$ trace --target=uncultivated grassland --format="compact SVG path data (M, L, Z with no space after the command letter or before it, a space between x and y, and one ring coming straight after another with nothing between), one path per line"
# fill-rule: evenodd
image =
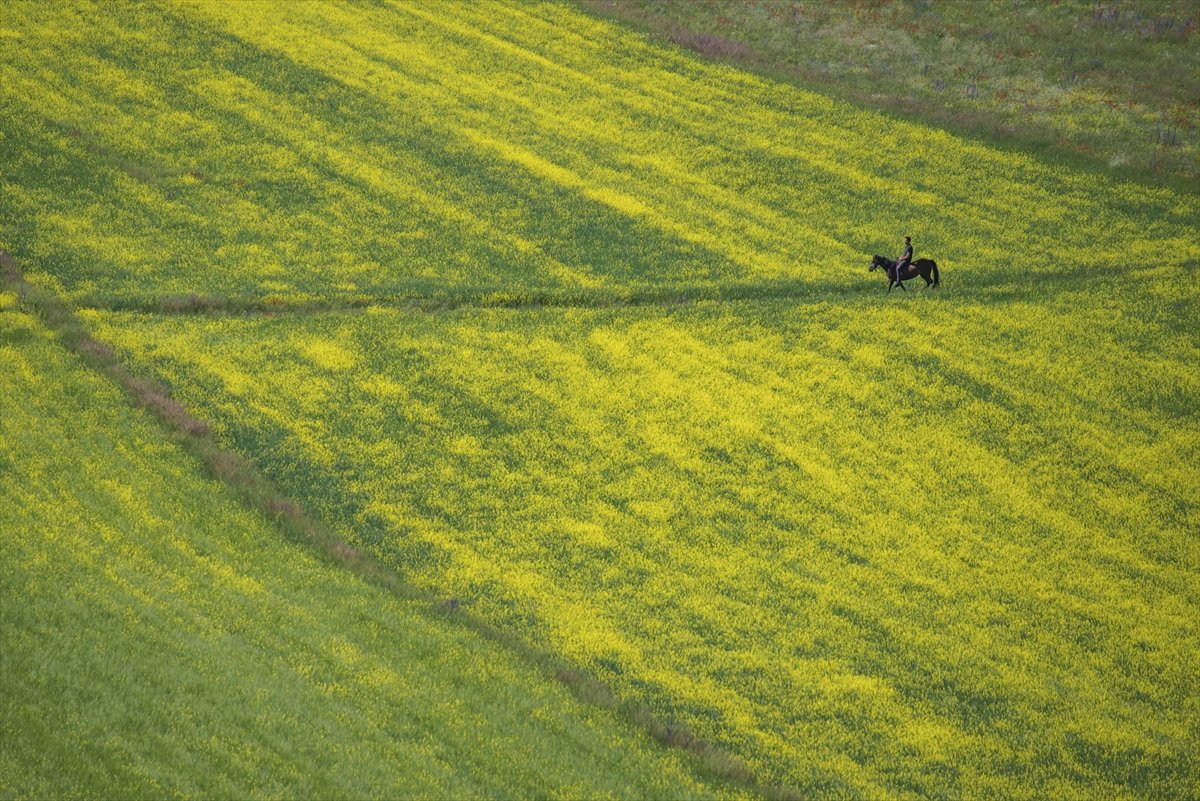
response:
M0 245L17 256L28 280L84 307L83 320L137 370L153 373L233 447L344 537L465 611L549 650L747 761L758 779L815 797L1133 798L1182 795L1198 784L1199 516L1192 487L1200 443L1195 335L1198 196L1112 180L895 120L683 54L558 4L384 3L197 3L109 7L21 5L6 21L0 101L6 211ZM941 266L941 290L888 296L865 268L871 253L894 253L904 233Z
M333 797L473 798L478 797L706 797L731 793L698 778L680 752L668 753L635 729L573 699L564 687L540 676L507 651L428 611L427 605L397 598L284 542L272 525L243 508L142 414L129 409L115 387L84 368L26 315L0 314L0 598L0 743L0 798Z
M1002 144L1037 148L1053 159L1067 157L1094 170L1200 189L1200 11L1192 0L1054 0L870 0L866 2L827 2L807 0L579 0L583 7L622 21L704 55L835 94L860 104Z

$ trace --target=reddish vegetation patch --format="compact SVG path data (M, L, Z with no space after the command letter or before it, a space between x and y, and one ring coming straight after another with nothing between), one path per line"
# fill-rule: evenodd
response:
M706 58L737 58L746 55L747 51L745 46L716 34L680 30L670 34L669 38L677 44L698 53Z
M3 271L4 277L9 278L17 278L17 263L15 258L5 250L0 250L0 271Z
M346 561L352 561L360 558L360 553L356 548L341 542L337 542L333 547L333 553L338 559Z
M302 515L300 508L293 502L285 498L277 496L273 496L266 499L264 506L266 513L273 517L281 517L294 518Z
M87 338L82 341L79 346L79 350L83 353L97 357L102 360L107 361L116 360L116 354L110 346L98 340L91 338Z
M208 465L214 476L223 481L231 481L235 476L244 471L244 467L240 458L235 454L228 451L218 450L208 455Z
M170 425L192 436L205 436L210 433L210 428L205 422L196 418L179 402L173 398L158 383L145 379L133 378L126 384L140 403ZM95 343L100 348L113 352L101 343Z

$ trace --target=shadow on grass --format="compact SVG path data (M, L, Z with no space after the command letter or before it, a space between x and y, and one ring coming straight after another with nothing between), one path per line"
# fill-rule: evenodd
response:
M24 292L28 310L57 335L60 342L90 368L106 376L122 390L131 404L147 411L161 423L176 442L201 463L210 474L230 488L240 502L271 520L288 539L304 546L325 562L350 570L364 580L399 597L420 602L424 613L460 626L515 653L538 672L561 683L579 701L613 712L641 729L659 743L686 751L702 774L769 799L782 801L801 798L795 789L761 784L747 764L676 722L660 718L649 707L620 698L610 687L572 664L470 614L456 599L446 599L411 585L400 573L345 541L300 504L283 494L253 463L218 443L209 424L191 414L158 379L132 373L109 345L93 337L72 309L52 292L25 282L15 258L0 250L0 290ZM218 302L199 302L193 310L186 305L174 307L176 313L229 312Z

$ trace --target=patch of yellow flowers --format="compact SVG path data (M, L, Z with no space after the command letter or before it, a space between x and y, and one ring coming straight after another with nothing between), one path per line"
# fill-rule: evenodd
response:
M184 454L155 422L128 408L118 389L88 370L28 315L0 316L0 571L5 592L1 730L15 734L6 740L0 794L7 797L127 797L132 795L271 798L313 795L403 797L687 798L742 797L735 789L711 785L681 753L667 751L627 722L577 701L564 687L500 647L413 603L372 587L289 542Z
M426 586L582 665L633 697L738 752L764 779L814 795L1128 798L1175 794L1196 784L1197 549L1195 320L1198 198L1104 179L838 104L824 97L694 59L555 3L381 3L368 5L199 2L124 10L25 3L11 19L22 45L0 51L6 225L0 237L35 283L97 306L146 305L187 293L253 301L379 302L370 312L312 317L164 319L90 311L86 320L138 367L158 373L225 438L346 535ZM942 292L883 306L864 270L872 253L894 255L904 233L942 266ZM407 300L545 301L565 308L404 313ZM720 299L692 305L615 307L636 296ZM326 685L344 694L359 670ZM437 714L458 715L458 701L447 696ZM391 672L360 671L387 686Z
M1125 795L1176 789L1189 782L1190 711L1194 706L1198 553L1192 537L1200 512L1192 497L1189 455L1200 447L1192 410L1200 392L1177 318L1159 313L1164 295L1188 305L1196 299L1179 272L1113 300L1079 288L1031 303L945 297L912 304L743 302L616 310L398 312L248 320L93 315L88 319L138 365L161 374L249 456L353 538L427 587L463 600L474 611L585 665L629 694L730 747L773 781L821 792L893 793L900 787L1013 797ZM338 363L330 364L322 343L337 343Z
M10 144L4 188L12 220L1 244L26 261L36 281L100 304L149 305L167 295L276 300L577 295L609 300L656 290L698 295L861 287L871 254L897 255L902 234L913 235L918 255L936 258L952 284L977 287L1079 271L1113 271L1200 259L1194 226L1200 210L1196 196L1114 182L842 105L809 92L696 60L558 4L397 2L369 5L197 2L144 8L122 17L25 2L13 16L22 44L3 51L3 140Z

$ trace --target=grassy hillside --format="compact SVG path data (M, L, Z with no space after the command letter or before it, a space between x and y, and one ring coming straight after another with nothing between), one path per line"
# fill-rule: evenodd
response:
M124 7L116 15L32 4L11 20L21 46L4 50L4 190L9 210L1 245L33 265L31 277L88 304L152 307L195 292L222 306L266 300L348 302L415 297L599 302L628 297L771 295L821 287L858 288L871 253L897 253L901 235L913 234L919 254L939 259L956 285L1027 280L1023 273L1181 261L1200 255L1191 227L1200 211L1198 198L1085 176L844 107L820 96L685 57L560 6L402 3L347 6L207 3Z
M462 611L537 647L745 760L758 780L806 797L1134 798L1181 795L1197 783L1200 554L1192 476L1200 445L1196 364L1200 195L1117 180L891 118L693 56L557 3L237 3L7 5L0 52L1 248L14 253L29 284L77 307L89 329L210 423L219 438L353 544ZM488 763L441 756L446 773L380 773L430 795L477 781L485 794L537 795L595 780L580 793L653 794L672 783L636 786L656 754L609 717L594 721L629 762L608 763L581 733L582 761L536 786L552 747L533 715L508 728L521 663L476 680L471 657L441 665L432 653L416 675L446 676L483 709L481 731L461 734L476 752L511 745ZM865 266L873 253L895 254L905 233L941 265L941 290L887 295ZM287 559L305 558L263 532L237 569L287 588ZM449 689L441 707L377 746L402 748L426 726L449 743L469 726ZM307 728L276 736L241 717L251 754L313 741ZM295 614L358 620L316 589L288 597ZM63 460L86 458L55 430L8 435ZM365 660L396 660L392 645L338 624ZM358 718L334 716L336 742L376 743ZM365 694L353 702L366 721L407 701ZM419 613L392 599L375 620L416 627ZM128 487L167 485L152 471L168 451L142 448L153 456ZM309 634L268 615L273 649ZM95 668L67 666L60 681L93 687ZM337 661L340 685L364 681L371 671ZM44 544L35 535L13 559L25 571ZM112 581L103 568L80 562L78 583ZM55 526L34 515L26 527L53 543ZM280 708L316 703L302 686ZM217 537L203 519L178 528ZM462 654L489 647L462 633ZM123 721L139 748L155 741ZM329 587L354 580L326 567ZM54 508L39 495L27 515Z
M25 315L0 314L0 473L4 474L0 512L0 617L4 646L0 651L0 798L323 797L709 797L730 793L701 779L680 753L667 753L644 734L581 702L510 653L419 604L374 587L288 543L271 524L244 509L144 416L129 409L115 386L88 371Z
M583 7L629 24L711 58L836 94L869 108L877 108L1001 144L1035 149L1113 174L1200 189L1200 15L1191 0L1072 0L1048 2L1029 0L806 2L795 0L579 0Z
M1191 466L1200 451L1194 417L1200 386L1191 367L1198 350L1180 310L1195 303L1197 292L1171 288L1185 276L1170 271L1119 302L1065 287L1037 302L982 298L883 306L871 300L719 304L612 311L463 311L425 316L393 312L250 320L92 314L100 335L167 380L231 442L365 546L436 592L457 596L471 610L568 656L668 716L733 746L763 774L808 793L1109 797L1171 795L1194 777L1197 624L1200 509L1190 496ZM898 350L887 341L892 331L912 331L912 343Z

